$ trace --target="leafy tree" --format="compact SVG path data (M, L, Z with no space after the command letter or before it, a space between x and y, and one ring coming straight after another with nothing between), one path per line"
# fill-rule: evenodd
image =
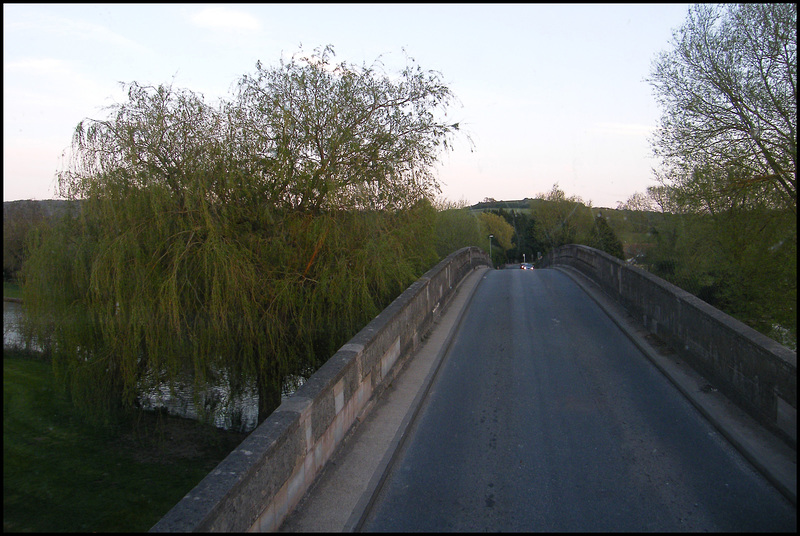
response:
M676 189L682 196L681 203L692 203L697 210L707 209L715 200L736 197L746 199L756 198L774 207L788 207L796 213L797 57L796 53L797 9L795 4L732 4L718 5L700 4L690 8L686 23L673 34L672 50L661 53L653 64L650 82L663 109L662 119L653 141L655 152L663 161L660 180Z
M517 215L517 225L515 229L516 232L514 241L517 247L515 254L514 261L521 261L525 260L529 262L535 261L538 253L542 252L543 248L536 237L536 220L531 216L520 211Z
M630 196L625 203L618 202L617 207L617 217L613 219L618 223L621 217L623 225L611 226L617 233L620 238L625 237L625 241L630 247L631 243L640 243L648 240L652 222L655 218L656 205L654 200L646 193L636 192Z
M617 210L639 211L639 212L652 211L655 209L655 201L646 193L636 192L631 195L625 203L618 202L617 206Z
M247 152L248 172L257 176L266 188L269 205L303 211L401 208L410 206L423 197L433 198L439 189L431 170L440 150L448 148L451 134L459 128L458 123L449 124L438 118L436 112L452 103L453 95L438 73L410 65L396 77L385 76L376 65L357 68L344 63L334 64L332 47L308 56L300 54L272 69L257 63L255 74L243 76L239 82L235 113L240 130L234 141Z
M39 204L32 201L20 201L11 203L4 203L3 218L3 272L4 280L12 280L16 278L17 273L21 268L23 261L26 257L25 248L25 240L29 232L44 221L44 215Z
M653 202L657 211L663 214L668 213L676 213L683 212L681 205L677 204L676 200L677 196L673 193L675 188L663 184L656 186L651 186L647 188L647 195Z
M514 234L514 229L503 217L491 212L480 212L478 218L481 223L482 234L489 240L489 235L493 235L492 242L494 246L499 246L500 250L492 249L493 263L499 264L497 261L505 258L505 252L515 246L512 242Z
M471 246L486 248L486 241L482 231L481 224L478 218L465 202L457 203L443 201L438 203L435 222L436 252L440 259L461 248Z
M82 200L81 216L37 236L30 261L24 266L23 293L32 331L52 350L54 368L78 405L98 417L133 404L139 392L158 383L191 383L197 396L212 383L226 383L234 395L256 383L261 420L279 403L285 377L313 370L436 260L433 233L435 211L425 197L438 188L429 168L456 128L435 118L452 97L435 73L409 68L398 77L331 63L331 49L268 70L259 64L255 75L241 78L235 97L211 107L198 93L169 86L128 85L128 101L112 107L106 120L84 120L76 129L70 166L58 175L61 195Z
M491 206L500 207L486 210L489 212L500 216L513 228L512 243L511 248L505 250L506 257L503 262L510 263L521 262L525 260L531 262L536 259L536 253L542 249L536 238L535 231L535 220L520 208L528 209L531 204L527 201L493 201ZM483 203L479 205L489 206Z
M662 186L648 188L648 195L662 207L672 207L672 212L655 212L651 221L652 246L647 249L644 261L649 270L792 348L796 339L796 217L792 210L774 208L736 197L718 198L707 195L707 210L699 212L693 209L677 210L677 202L683 197L672 188Z
M523 211L511 208L512 204L505 202L501 202L510 205L509 210L502 208L494 212L504 218L514 228L513 240L513 248L506 250L507 257L506 262L510 263L526 261L533 262L536 258L536 254L541 251L541 247L536 239L535 230L535 220Z
M624 259L623 247L622 243L612 228L608 224L602 214L598 213L594 220L594 225L591 230L587 245L603 251L620 259Z
M796 340L796 106L797 99L796 4L731 4L693 6L685 23L674 35L672 50L661 53L654 63L650 79L663 110L662 122L653 141L655 151L664 161L658 176L661 186L648 189L648 193L665 214L671 212L680 217L665 217L654 229L658 245L647 253L651 267L657 273L766 334L787 329Z
M647 250L645 261L649 270L764 333L791 347L796 339L796 232L791 224L794 218L792 212L769 209L746 209L736 207L714 214L687 214L668 215L654 224L653 232L656 244Z
M544 248L543 255L559 246L572 243L586 243L592 224L591 213L580 197L574 196L567 197L564 191L559 189L558 184L554 184L550 192L538 196L534 201L546 201L537 203L531 202L531 209L536 219L536 226L537 238Z

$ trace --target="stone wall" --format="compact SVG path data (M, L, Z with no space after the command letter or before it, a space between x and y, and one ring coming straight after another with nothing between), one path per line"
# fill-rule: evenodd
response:
M337 352L261 424L229 455L150 530L156 532L276 530L306 492L312 482L356 420L365 415L414 351L463 278L476 267L491 264L483 250L471 247L453 253L420 278Z
M650 331L671 346L682 358L731 399L765 426L780 435L796 449L796 353L685 291L644 270L625 264L604 252L586 246L568 245L555 249L543 259L543 266L568 265L578 270L596 283Z

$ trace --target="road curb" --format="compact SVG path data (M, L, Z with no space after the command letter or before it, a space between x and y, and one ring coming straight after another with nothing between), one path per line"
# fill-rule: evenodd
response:
M467 277L477 279L474 284L467 279L464 284L473 284L467 297L435 357L434 362L413 402L401 423L396 434L360 500L344 527L342 532L359 532L397 457L419 412L423 402L427 396L442 365L445 357L460 327L463 317L467 311L477 289L485 276L483 272L489 269L481 267Z
M374 497L391 466L394 456L413 426L415 415L432 383L477 288L486 273L487 267L479 267L466 274L452 291L452 297L438 313L436 319L411 356L405 361L387 389L374 403L374 408L354 425L297 506L287 517L277 532L350 532L358 530L367 516Z

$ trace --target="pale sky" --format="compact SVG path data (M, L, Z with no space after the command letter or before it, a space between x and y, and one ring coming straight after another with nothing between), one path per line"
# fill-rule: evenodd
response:
M612 5L428 4L319 4L214 4L71 5L3 4L3 180L4 200L55 198L55 172L63 167L61 155L69 148L74 127L84 118L106 119L103 107L126 100L118 82L168 83L202 93L209 104L229 95L234 83L244 74L254 73L256 60L270 66L298 51L333 45L337 61L370 65L379 57L389 73L398 71L406 64L403 50L424 69L438 71L459 100L447 116L471 134L474 149L461 137L454 151L442 155L437 171L445 199L475 203L489 197L501 200L521 199L549 191L556 182L567 195L577 195L596 207L611 207L654 184L653 169L657 167L648 139L661 114L647 80L655 54L669 49L672 32L685 22L689 4Z

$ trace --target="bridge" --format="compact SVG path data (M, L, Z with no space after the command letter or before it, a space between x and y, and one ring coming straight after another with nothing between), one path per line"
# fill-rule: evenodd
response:
M711 530L796 531L796 354L663 280L591 248L572 245L558 249L545 259L545 270L493 270L485 253L474 247L458 251L424 275L329 360L161 520L150 531L372 531Z

